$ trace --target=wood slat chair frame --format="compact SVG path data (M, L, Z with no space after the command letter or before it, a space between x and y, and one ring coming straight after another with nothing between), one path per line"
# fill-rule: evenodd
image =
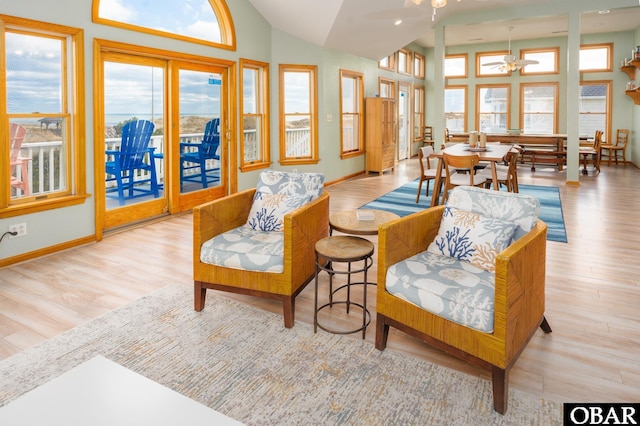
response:
M431 167L430 159L430 155L434 152L431 146L420 147L418 151L418 159L420 167L420 179L416 197L416 203L419 202L420 195L423 182L426 182L425 195L428 196L429 192L429 185L431 180L435 180L436 175L438 172L437 167ZM441 169L441 178L446 179L446 173Z
M433 127L431 126L423 126L422 142L423 146L430 146L434 147L435 146L435 142L433 138Z
M498 184L506 187L507 191L518 193L519 191L517 173L517 166L522 149L519 145L514 145L509 153L504 157L508 165L496 165L497 171ZM486 178L485 187L489 188L492 183L491 181L492 177L490 168L486 168L477 172L477 174Z
M193 263L194 285L194 307L197 312L204 308L207 289L211 289L254 296L281 301L283 305L284 326L288 328L293 327L295 319L295 298L315 276L315 243L329 234L329 194L326 190L316 199L284 216L284 272L274 273L237 269L203 263L200 258L202 244L215 236L245 224L249 215L256 189L254 188L230 195L198 206L193 209Z
M615 160L615 164L618 165L618 152L622 152L622 157L623 165L627 166L626 165L626 148L628 143L629 137L629 129L618 129L616 132L616 139L614 144L602 144L600 157L605 156L604 150L606 150L607 162L607 166L610 166L611 162L611 156L613 155Z
M444 167L446 175L442 200L442 204L446 203L448 196L448 191L456 186L465 185L482 187L487 180L484 176L474 174L479 163L479 157L477 154L465 155L452 155L445 152L443 155L444 163ZM454 172L454 170L459 171L463 170L474 171L474 172L462 173Z
M546 241L547 225L539 219L531 231L496 256L494 318L494 333L485 333L448 320L389 293L386 289L386 275L389 267L425 250L437 235L445 206L437 206L381 225L379 229L377 287L376 348L382 350L386 347L390 326L406 333L438 349L491 372L494 404L495 411L504 415L508 406L508 391L509 373L520 354L539 327L546 333L550 333L551 329L544 316L545 308Z
M594 139L594 143L592 147L580 147L579 153L582 159L583 167L582 174L587 175L588 173L587 169L589 158L590 156L593 163L595 169L600 172L601 155L602 139L603 131L595 131Z

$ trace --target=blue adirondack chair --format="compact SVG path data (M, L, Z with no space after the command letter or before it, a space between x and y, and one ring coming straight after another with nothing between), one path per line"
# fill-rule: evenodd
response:
M220 173L219 162L206 164L208 160L220 160L220 156L217 152L220 144L220 138L219 129L220 119L216 118L207 122L203 138L201 143L190 143L184 142L180 144L181 148L180 161L180 177L181 189L185 181L189 182L197 182L202 184L203 188L208 188L209 183L213 183L220 180ZM184 173L186 171L199 169L199 173Z
M153 152L155 148L148 146L154 129L154 124L147 120L138 120L130 122L123 126L120 150L106 150L107 157L114 159L106 162L105 169L107 175L106 182L113 181L117 183L116 187L107 190L107 196L111 192L117 192L117 197L121 206L125 204L125 199L151 195L155 198L159 198L159 190Z

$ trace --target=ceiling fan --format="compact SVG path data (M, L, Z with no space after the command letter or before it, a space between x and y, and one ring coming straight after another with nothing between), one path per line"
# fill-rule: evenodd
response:
M503 57L503 61L498 62L494 62L484 63L483 66L488 66L496 68L503 72L505 71L510 72L522 69L523 68L528 65L537 64L540 62L536 60L520 59L511 54L511 49L510 45L511 41L511 33L513 26L508 26L509 36L508 54Z
M431 5L433 9L432 21L435 21L436 11L439 8L445 7L447 4L447 0L431 0ZM423 0L405 0L404 3L404 8L408 7L419 6L422 4ZM459 2L462 0L456 0Z

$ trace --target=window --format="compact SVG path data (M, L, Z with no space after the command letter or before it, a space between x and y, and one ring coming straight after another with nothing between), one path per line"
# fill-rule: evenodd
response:
M509 75L512 73L505 69L501 69L501 65L504 61L504 57L510 53L506 51L487 52L477 53L476 56L476 77L497 76L504 76Z
M579 68L581 72L594 72L613 71L611 52L614 46L610 43L608 44L584 45L581 46L579 54Z
M468 74L467 73L467 54L460 54L458 55L449 55L445 56L444 69L444 73L445 77L456 78L466 78Z
M379 80L379 93L380 97L393 98L395 99L395 81L387 79L380 77Z
M210 45L220 48L235 50L235 40L234 27L230 12L224 0L199 0L193 4L186 5L183 1L167 1L127 0L126 2L111 0L94 0L92 20L98 23L192 42Z
M414 77L419 78L421 79L425 77L425 57L422 55L414 52L413 65L413 73Z
M510 85L476 85L476 111L477 117L476 121L478 130L487 133L506 133L509 127L510 93Z
M467 86L447 86L445 89L444 110L445 118L445 127L451 132L466 132L466 115L467 93Z
M555 48L537 49L521 49L521 56L523 60L533 60L538 61L538 64L529 64L520 70L521 74L525 75L542 74L559 74L559 48Z
M412 60L412 55L411 51L404 49L398 50L398 63L397 65L398 69L398 73L409 75L412 73L412 66L411 68Z
M414 127L414 141L422 140L423 130L423 126L425 125L424 116L425 94L425 90L424 86L414 86L414 122L413 120Z
M317 128L317 67L309 65L279 65L280 83L280 163L284 165L307 164L314 164L318 162Z
M579 124L579 132L580 136L587 136L591 138L595 135L595 130L600 130L604 132L604 140L612 140L608 137L610 133L611 93L612 81L582 81L580 84L580 96L579 111L580 115Z
M269 106L269 63L240 59L241 84L242 90L240 104L243 130L242 134L241 153L241 170L245 171L268 167L270 163Z
M384 58L379 61L378 66L379 68L391 71L395 71L395 55L393 54Z
M341 158L346 158L364 153L364 147L362 125L363 121L362 113L364 85L363 80L363 73L341 70L340 73L341 114L340 118L341 132Z
M84 127L84 103L78 87L83 84L83 32L79 29L0 15L0 20L4 26L0 39L2 55L0 62L0 74L3 78L4 90L0 90L0 101L7 108L0 108L0 118L5 135L2 139L5 143L0 147L2 170L9 170L12 178L7 182L4 178L0 187L0 217L9 217L33 212L82 203L86 197L85 188L85 148L83 143Z
M557 133L558 87L558 83L521 83L521 118L520 129L527 134L553 134Z

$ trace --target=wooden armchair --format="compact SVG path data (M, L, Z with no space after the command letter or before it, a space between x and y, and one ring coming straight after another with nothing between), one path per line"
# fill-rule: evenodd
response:
M508 404L508 383L509 371L538 327L547 333L552 331L544 318L545 298L546 224L537 219L532 230L522 236L497 255L495 266L495 291L493 332L483 332L444 318L390 293L386 286L388 269L393 265L426 250L438 233L445 206L437 206L382 225L379 229L376 347L382 351L386 346L390 325L447 353L463 360L491 371L493 387L494 409L504 415Z
M329 235L329 193L325 191L316 199L284 216L284 269L282 273L264 272L230 268L203 263L200 256L203 243L217 235L243 225L247 222L256 189L250 189L193 208L194 231L193 240L193 254L195 310L200 312L204 307L207 288L283 301L284 326L290 329L294 324L295 298L315 275L315 242Z

